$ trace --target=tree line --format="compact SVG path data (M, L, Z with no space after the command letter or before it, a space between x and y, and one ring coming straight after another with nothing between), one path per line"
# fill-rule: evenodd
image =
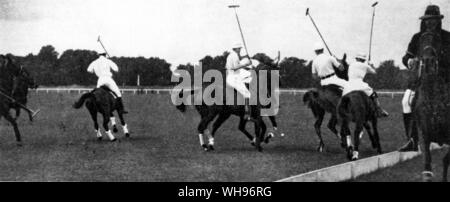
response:
M66 50L60 55L53 46L49 45L42 47L37 55L29 54L25 56L16 56L8 54L14 61L27 69L34 77L39 85L44 86L68 86L73 85L88 86L92 86L96 84L97 78L92 74L86 71L89 64L97 58L97 52L89 50ZM119 74L114 74L114 78L119 86L136 86L138 74L140 78L140 85L147 87L171 87L177 84L171 81L172 73L170 69L171 64L165 60L155 57L146 58L144 57L113 57L111 58L119 67ZM311 73L311 63L306 60L293 57L286 57L279 62L280 88L312 88L319 85L319 81L313 79ZM380 63L376 75L367 75L366 80L374 89L405 89L407 84L408 72L397 67L392 59ZM225 73L225 65L228 52L224 52L222 55L214 56L206 56L200 60L203 72L211 69L215 69ZM252 57L266 64L270 64L274 61L264 53L258 53ZM193 73L196 66L189 64L183 64L176 67L187 71Z

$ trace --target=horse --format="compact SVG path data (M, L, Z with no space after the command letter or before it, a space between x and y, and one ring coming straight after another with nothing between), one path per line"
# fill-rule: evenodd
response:
M352 91L342 97L338 103L337 107L338 123L340 124L341 132L341 144L346 146L347 156L348 160L357 160L359 157L359 150L360 138L362 138L363 130L365 128L368 134L372 144L372 146L379 154L383 153L379 139L379 135L377 127L377 118L376 107L374 103L368 95L362 91ZM349 127L350 122L355 122L354 139L354 148L351 139L351 133ZM373 132L371 131L370 122L372 126Z
M417 70L416 78L418 82L418 86L413 104L413 115L417 122L423 138L424 152L424 170L421 177L425 181L431 181L433 177L431 162L432 161L430 149L430 144L434 142L440 145L446 144L450 144L450 80L448 72L445 68L450 68L441 64L448 60L448 55L444 54L444 47L442 47L442 40L441 36L433 32L424 32L419 39L418 57L420 64ZM443 159L443 172L442 181L447 181L447 172L450 160L450 148Z
M14 63L11 58L6 56L0 55L0 71L2 72L0 75L0 118L3 117L9 122L10 122L14 130L16 141L17 146L22 146L21 136L16 119L10 113L10 109L14 107L17 111L17 105L24 109L24 105L16 104L15 99L10 97L14 94L16 98L23 98L27 96L28 91L21 91L19 85L14 85L15 81L25 81L25 83L31 83L35 81L22 69L18 67ZM21 99L19 99L19 104L20 102Z
M339 140L341 138L339 133L337 129L336 130L337 120L336 107L342 95L342 91L339 86L332 84L330 85L322 86L312 90L307 91L303 96L303 100L304 104L308 106L311 110L316 120L314 126L316 133L319 138L319 145L317 149L319 152L323 152L325 145L321 133L321 127L324 117L327 112L331 114L331 117L327 125L327 126L336 136ZM338 68L334 67L337 75L340 79L348 80L348 68L349 66L346 60L347 57L345 53L340 61L343 70L339 70ZM345 146L341 145L343 147Z
M15 78L14 83L14 89L12 93L12 97L14 98L16 102L12 103L11 104L11 108L15 109L16 113L15 117L16 121L19 118L21 110L22 109L26 110L28 113L30 121L34 120L33 119L33 113L37 112L33 112L27 108L23 108L22 106L26 106L27 102L27 96L30 88L31 89L36 89L38 86L35 81L34 79L26 69L22 67L24 66L20 66L20 69L19 76Z
M118 103L116 101L114 93L106 86L102 86L94 89L90 92L84 94L80 97L78 101L74 103L73 108L77 109L81 108L84 103L88 110L94 123L95 133L96 131L97 140L102 141L102 135L99 129L99 125L97 119L97 114L100 113L103 117L103 127L105 131L111 142L113 142L117 140L112 134L109 129L109 121L111 120L114 134L118 132L113 113L115 111L117 111L126 139L130 137L130 134L128 130L128 127L124 119L123 114L119 109Z
M202 100L201 105L195 105L196 110L198 111L201 117L201 120L198 126L198 130L201 147L206 151L210 151L214 150L214 136L218 128L232 115L240 116L239 130L245 134L256 148L258 151L262 151L261 143L264 139L264 135L267 129L261 115L261 109L269 106L263 106L258 100L256 105L252 105L250 106L252 122L254 122L255 130L255 139L244 129L247 122L244 118L245 112L244 105L227 105L220 105L216 104L208 105ZM252 82L257 82L259 77L258 76L260 71L265 70L269 70L272 68L260 62L255 69L256 75L256 79L253 79ZM232 95L237 94L240 96L235 90L228 86L224 87L223 86L218 86L219 89L223 90L224 94L227 95L226 90L232 90ZM205 88L193 90L189 94L194 97L196 94L205 93ZM217 120L213 123L213 130L211 134L206 130L210 122L218 116ZM175 107L182 112L186 112L186 106L184 101ZM208 146L203 141L203 133L208 132ZM184 90L182 90L178 93L178 97L182 97ZM274 123L276 127L276 122L273 117ZM267 138L263 141L268 142ZM258 96L258 92L257 94L251 96ZM269 84L267 88L271 88ZM225 102L227 98L224 96Z

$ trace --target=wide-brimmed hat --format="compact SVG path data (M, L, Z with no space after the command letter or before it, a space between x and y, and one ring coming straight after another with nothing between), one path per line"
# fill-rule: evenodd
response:
M424 16L423 16L419 18L420 20L431 19L443 19L444 17L445 16L441 15L439 6L435 5L430 5L426 8L425 12Z
M367 60L367 56L365 54L361 53L360 53L358 54L357 54L355 58L357 59L366 60Z

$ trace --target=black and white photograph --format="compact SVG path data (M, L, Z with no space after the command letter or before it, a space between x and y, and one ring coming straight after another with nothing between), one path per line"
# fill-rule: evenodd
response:
M450 0L144 0L0 0L0 182L199 182L204 183L223 182L244 183L238 190L238 196L269 198L278 191L269 185L305 182L447 182L450 157ZM207 199L217 197L236 196L236 188L224 187L215 190L197 184L196 188L187 186L174 187L172 191L178 197ZM246 188L245 183L256 183Z

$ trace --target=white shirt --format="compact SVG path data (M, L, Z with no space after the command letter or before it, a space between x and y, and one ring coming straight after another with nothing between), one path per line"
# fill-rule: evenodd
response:
M226 65L226 69L228 70L232 70L236 69L239 65L240 64L240 60L238 54L234 51L232 50L228 56L227 55Z
M363 80L366 74L369 73L375 74L376 73L374 69L366 63L364 63L356 61L349 66L348 73L349 80L352 80L359 79Z
M335 73L333 66L337 67L341 64L335 58L329 55L323 53L319 55L313 60L312 67L312 73L314 74L318 74L319 77L324 77L329 75Z
M118 66L112 61L103 56L100 56L100 57L91 63L88 68L87 71L91 73L95 73L99 78L102 77L112 77L111 69L112 70L118 73Z

